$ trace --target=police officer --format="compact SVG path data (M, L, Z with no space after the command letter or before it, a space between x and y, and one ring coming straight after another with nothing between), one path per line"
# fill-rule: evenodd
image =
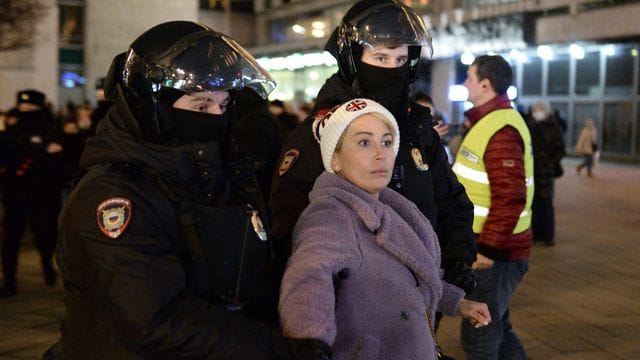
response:
M247 164L236 156L230 134L235 91L247 86L265 98L275 85L271 78L242 47L229 37L193 22L175 21L157 25L139 36L126 52L115 57L106 83L106 93L116 102L98 126L96 136L88 140L80 165L86 172L78 181L65 204L60 220L61 229L58 256L66 291L66 312L60 341L45 354L45 358L76 359L140 359L145 358L274 359L279 343L285 355L289 348L270 335L269 327L276 320L277 285L273 276L273 251L264 219L265 207L256 190L252 162Z
M17 93L17 106L8 113L11 120L2 142L3 159L5 170L2 187L5 210L2 247L2 269L4 281L0 290L0 297L9 297L17 294L17 268L20 242L29 223L34 241L40 255L45 284L51 286L55 284L56 274L52 264L53 255L56 244L57 228L56 224L60 206L60 194L62 178L57 176L61 158L62 147L55 126L53 114L45 105L45 94L36 90L24 90Z
M104 87L106 78L102 77L97 79L95 83L95 93L97 102L97 106L92 110L90 118L91 122L90 127L88 131L88 136L94 136L96 131L97 126L100 120L106 115L109 108L113 105L113 101L106 99L105 94Z
M336 28L325 47L337 60L339 69L322 87L316 100L315 113L296 128L283 147L279 165L274 176L270 202L273 218L273 234L278 239L288 239L299 216L308 203L307 195L310 191L316 178L323 169L314 123L333 107L356 97L370 98L382 104L394 114L400 126L401 142L390 186L414 202L436 229L442 250L442 263L445 270L445 280L468 291L475 285L475 277L470 267L476 258L475 238L472 230L473 208L463 188L450 170L445 152L438 136L432 127L432 119L429 110L414 103L409 97L409 86L416 78L422 50L431 51L431 39L419 14L399 1L391 0L363 0L356 3L345 15L340 26ZM288 241L282 240L277 243L287 251ZM280 267L287 259L280 259Z

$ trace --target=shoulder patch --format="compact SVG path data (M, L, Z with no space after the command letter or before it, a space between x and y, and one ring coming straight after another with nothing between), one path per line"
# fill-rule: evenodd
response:
M429 166L428 164L424 162L420 149L416 147L411 148L411 154L417 169L420 171L425 171L429 170Z
M284 175L293 165L298 158L300 154L300 150L293 148L295 149L289 149L283 156L280 164L278 169L278 173L280 177Z
M101 202L96 209L97 222L102 233L111 238L115 239L123 233L129 224L132 216L132 205L129 199L118 197L112 197Z

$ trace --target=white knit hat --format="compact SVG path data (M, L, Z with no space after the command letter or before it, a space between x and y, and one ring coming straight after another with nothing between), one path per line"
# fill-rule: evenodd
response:
M345 130L353 120L369 113L377 113L389 126L393 133L394 139L393 147L394 155L397 155L399 147L399 129L396 121L393 115L382 105L370 99L359 98L351 100L333 109L323 116L317 118L314 124L314 133L320 144L323 163L325 170L331 173L335 173L331 167L331 162L337 143Z

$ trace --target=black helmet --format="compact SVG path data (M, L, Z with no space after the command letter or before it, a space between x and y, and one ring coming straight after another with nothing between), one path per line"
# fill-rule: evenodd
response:
M115 57L110 72L116 78L114 83L122 86L127 104L137 121L144 138L153 141L164 139L171 132L173 125L170 117L161 115L158 101L163 93L169 92L189 94L193 92L241 89L246 86L251 88L264 98L274 89L275 83L269 74L261 68L249 53L232 39L203 25L187 21L174 21L157 25L139 36L131 45L126 54L121 54ZM105 91L110 96L118 95L112 88L108 78Z
M381 45L392 47L403 45L409 45L410 82L414 81L417 75L418 65L422 51L425 51L427 56L432 56L432 40L422 18L416 11L396 0L362 0L352 6L343 18L340 26L335 29L325 47L337 60L341 76L350 83L356 76L356 62L362 53L362 47Z

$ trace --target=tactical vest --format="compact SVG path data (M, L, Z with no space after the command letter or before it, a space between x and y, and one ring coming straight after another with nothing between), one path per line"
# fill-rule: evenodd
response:
M500 109L492 112L476 123L469 131L462 142L453 167L453 171L465 188L468 196L474 205L474 216L473 229L474 233L481 233L484 224L488 215L491 204L491 192L489 180L484 161L485 152L491 138L500 130L506 126L512 126L517 130L523 141L524 147L524 158L525 178L527 193L526 204L513 231L513 234L521 233L529 228L531 223L531 207L534 191L533 162L531 140L530 134L526 124L518 112L512 109Z

